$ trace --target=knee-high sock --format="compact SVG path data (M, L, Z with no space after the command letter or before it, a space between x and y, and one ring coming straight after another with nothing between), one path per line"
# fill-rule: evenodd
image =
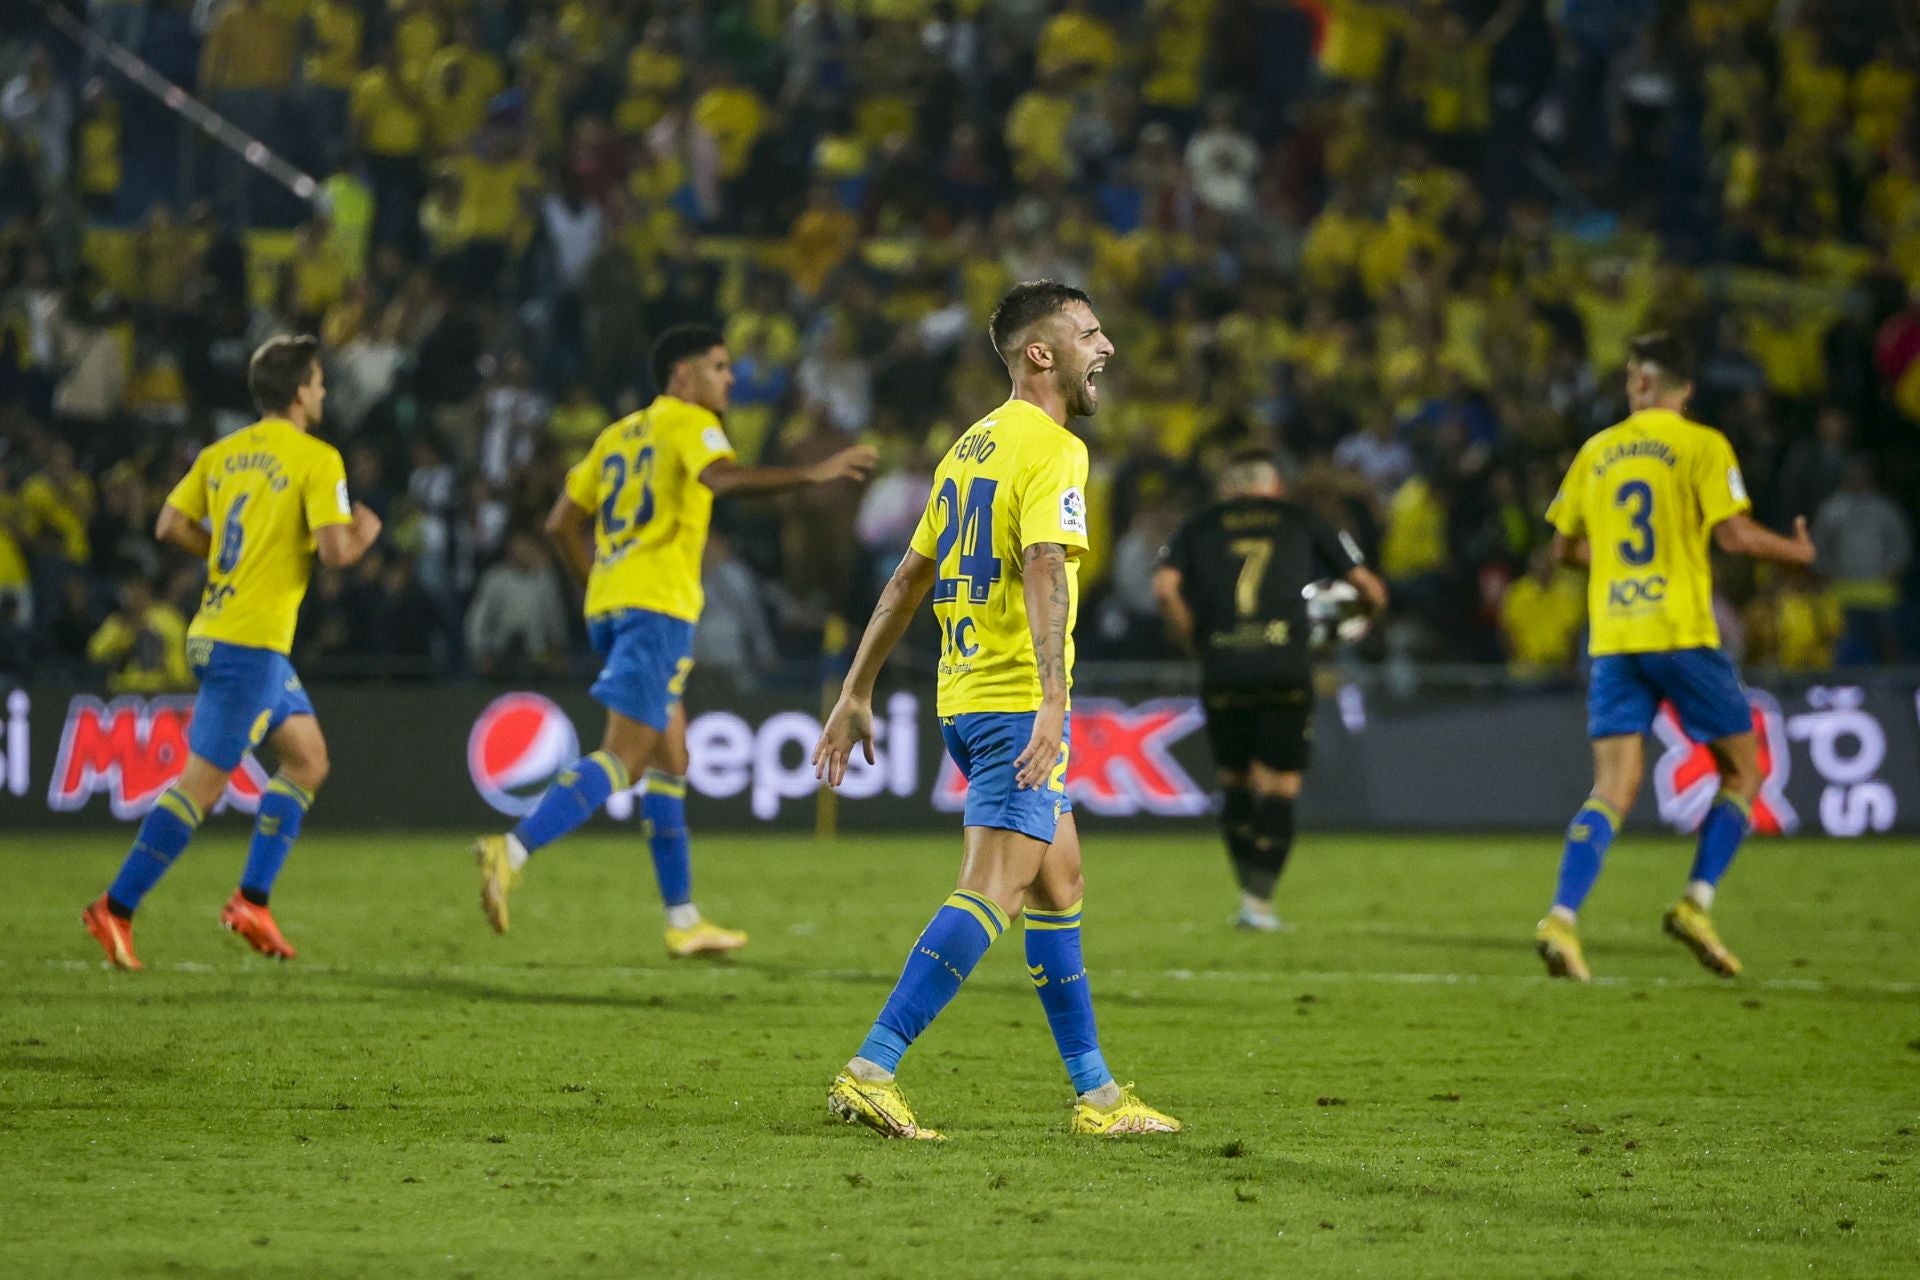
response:
M176 786L166 790L143 819L131 848L108 892L109 906L119 916L130 917L143 899L185 849L205 815L195 802Z
M1289 796L1268 795L1254 797L1252 823L1253 873L1249 876L1246 891L1257 898L1270 899L1289 858L1294 836L1294 802Z
M240 883L241 892L247 900L261 906L267 905L273 886L300 832L304 817L314 799L313 794L280 774L274 777L262 798Z
M1591 796L1576 814L1567 830L1565 847L1553 905L1568 912L1578 912L1599 876L1604 857L1621 823L1621 816L1610 804Z
M896 1070L903 1053L951 1000L993 942L1005 931L1009 919L997 905L983 895L957 890L935 914L914 946L901 976L857 1055L890 1072Z
M685 777L649 770L646 774L643 813L648 826L650 850L663 903L668 908L691 903L690 845L685 816Z
M585 822L604 805L611 794L630 785L629 775L620 761L606 751L595 751L562 772L532 812L519 823L513 833L525 849L530 853L566 835Z
M1735 793L1721 791L1699 829L1696 853L1690 874L1690 893L1704 907L1710 907L1713 891L1735 857L1742 841L1750 828L1750 803Z
M1025 946L1028 969L1076 1093L1088 1093L1113 1079L1100 1050L1090 988L1083 960L1081 940L1082 904L1077 903L1063 912L1026 910Z
M1243 786L1225 788L1221 822L1223 834L1237 881L1244 892L1253 892L1248 880L1255 863L1252 822L1253 812L1253 799L1250 791Z

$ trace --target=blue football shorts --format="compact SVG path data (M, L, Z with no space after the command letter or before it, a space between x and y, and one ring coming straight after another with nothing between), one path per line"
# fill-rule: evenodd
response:
M197 639L189 642L190 656L200 683L188 735L191 752L229 773L238 768L244 755L282 725L290 716L314 714L314 708L288 657L273 650Z
M691 653L695 624L651 610L616 610L589 619L589 639L605 662L589 692L605 708L664 733L671 707L681 700L693 662Z
M1065 724L1058 761L1044 788L1021 788L1017 785L1015 762L1030 740L1036 714L1032 712L976 712L941 718L942 736L949 754L969 783L962 824L1010 830L1052 844L1060 815L1072 811L1065 784L1069 755L1071 718Z
M1605 655L1593 658L1589 689L1589 737L1594 738L1644 733L1650 728L1662 700L1673 702L1687 736L1698 742L1708 742L1752 731L1752 718L1745 690L1730 658L1721 649L1699 648L1673 651Z

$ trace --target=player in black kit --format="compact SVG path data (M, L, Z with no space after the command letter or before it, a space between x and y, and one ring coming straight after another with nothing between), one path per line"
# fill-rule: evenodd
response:
M1171 631L1200 662L1207 729L1225 799L1222 819L1226 843L1243 895L1237 925L1268 932L1282 927L1272 907L1273 890L1292 848L1294 813L1312 740L1311 627L1303 592L1310 584L1330 577L1351 583L1372 616L1386 606L1386 586L1365 565L1357 544L1306 508L1287 500L1280 470L1264 451L1243 451L1230 458L1220 477L1220 499L1187 519L1166 548L1153 587Z

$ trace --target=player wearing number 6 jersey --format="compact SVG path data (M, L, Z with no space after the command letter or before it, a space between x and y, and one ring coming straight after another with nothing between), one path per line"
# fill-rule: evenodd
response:
M1179 1125L1116 1083L1100 1051L1080 940L1083 882L1080 845L1065 788L1078 557L1087 550L1087 447L1064 427L1071 416L1091 416L1098 407L1097 377L1114 351L1082 291L1049 281L1020 284L1000 302L989 325L992 341L1014 377L1012 398L963 433L937 468L929 502L907 552L881 595L814 755L817 775L837 787L857 744L873 764L872 694L880 668L930 590L941 634L937 705L947 749L967 779L963 863L956 889L920 934L900 979L858 1052L828 1090L831 1113L889 1137L939 1138L919 1123L894 1077L905 1050L947 1004L988 949L1024 908L1027 965L1076 1093L1075 1132L1110 1135L1176 1131Z
M107 893L86 908L82 921L118 968L140 969L132 944L132 913L185 848L249 750L266 741L280 766L261 800L242 880L221 914L221 923L263 954L289 960L295 954L269 912L269 894L329 767L326 746L310 701L287 657L315 552L330 568L352 566L380 534L380 520L367 507L350 503L339 451L307 434L320 423L325 392L317 339L284 336L265 343L250 359L249 388L264 419L204 449L169 496L158 520L155 536L206 560L208 577L201 604L188 631L189 658L201 682L189 730L189 757L181 775L144 818L127 859Z
M605 662L590 692L608 713L601 749L570 765L512 833L483 837L473 846L481 872L482 909L497 932L509 928L508 897L531 853L580 826L614 794L647 770L644 806L655 869L667 916L666 945L674 958L723 953L744 945L747 935L704 921L691 899L690 855L685 821L686 721L681 697L691 665L692 636L704 602L700 572L714 497L723 494L762 494L867 475L875 454L868 446L853 446L807 468L745 468L738 465L719 416L727 410L733 377L723 336L710 327L686 325L665 330L652 349L652 373L663 394L639 412L609 426L571 471L546 528L571 572L586 585L586 613L591 641Z
M1736 855L1761 780L1747 697L1731 661L1722 650L1713 614L1709 543L1726 552L1789 565L1809 565L1815 552L1802 517L1791 539L1756 524L1733 451L1722 434L1681 416L1692 391L1690 358L1680 341L1661 333L1635 339L1626 365L1630 418L1594 436L1581 448L1548 512L1556 555L1565 563L1589 566L1590 653L1589 728L1595 767L1595 788L1569 827L1554 906L1536 929L1536 945L1551 974L1585 982L1590 976L1576 930L1576 913L1597 879L1604 855L1644 779L1643 737L1663 701L1673 703L1689 736L1708 745L1720 772L1721 790L1702 824L1687 890L1664 915L1664 928L1712 972L1737 977L1741 964L1720 940L1709 914L1718 882Z

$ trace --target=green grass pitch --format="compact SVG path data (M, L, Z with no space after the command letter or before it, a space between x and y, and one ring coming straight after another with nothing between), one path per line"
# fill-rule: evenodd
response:
M667 962L645 847L604 829L540 855L515 901L511 936L486 931L462 839L327 837L324 809L284 878L275 910L302 955L288 966L257 959L213 923L241 862L241 834L221 819L147 903L136 936L148 974L108 973L76 917L118 864L121 839L9 835L0 845L0 1274L11 1276L986 1277L1915 1275L1920 1248L1920 844L1754 843L1732 873L1717 915L1749 976L1717 982L1659 933L1658 917L1685 875L1685 843L1645 836L1620 843L1584 920L1595 986L1548 984L1528 946L1558 859L1554 839L1307 838L1283 887L1294 935L1250 938L1225 927L1233 898L1213 839L1088 833L1087 950L1109 1061L1189 1127L1176 1137L1105 1143L1066 1134L1068 1090L1011 934L904 1063L903 1082L947 1144L888 1143L827 1120L823 1088L866 1030L920 925L951 886L958 832L847 841L696 837L696 888L709 913L754 935L735 964Z

